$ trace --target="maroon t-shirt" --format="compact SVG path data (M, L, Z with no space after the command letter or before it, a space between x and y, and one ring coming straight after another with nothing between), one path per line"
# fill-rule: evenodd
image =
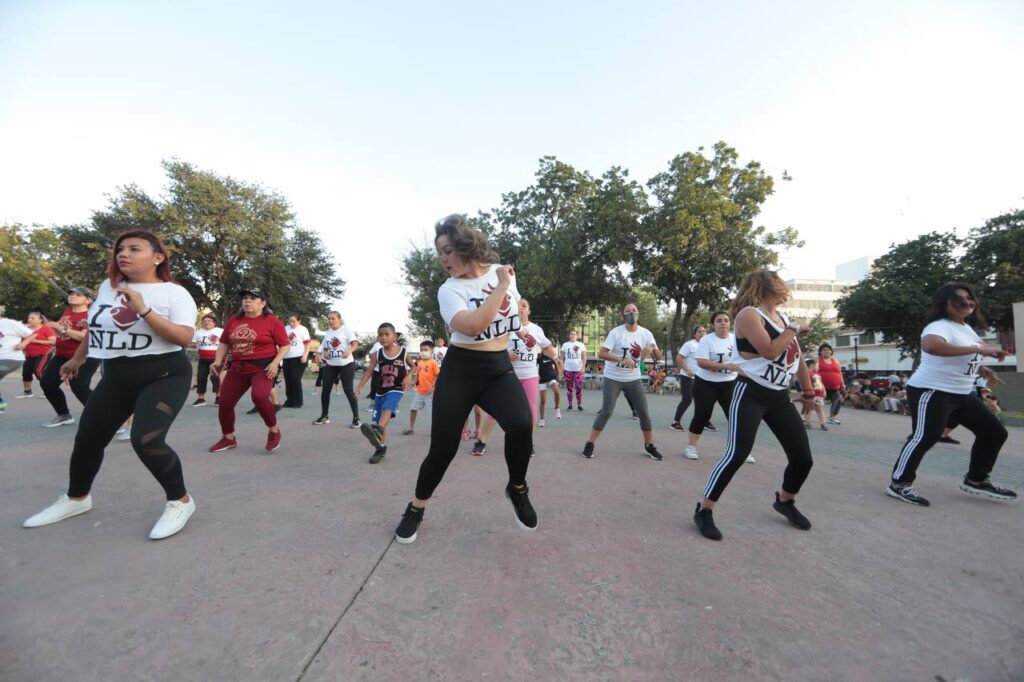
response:
M225 327L220 342L230 346L230 352L233 363L237 366L240 361L270 359L277 354L279 347L289 345L289 340L282 321L273 314L253 318L232 316Z
M45 355L53 346L33 342L27 345L24 350L25 359L31 359ZM57 333L50 327L44 325L33 331L36 339L37 340L43 340L51 338Z
M64 329L73 329L77 331L87 332L88 328L88 310L80 312L74 312L69 308L64 311L57 323ZM56 356L63 359L71 359L82 341L73 339L69 337L65 338L58 336L56 343Z

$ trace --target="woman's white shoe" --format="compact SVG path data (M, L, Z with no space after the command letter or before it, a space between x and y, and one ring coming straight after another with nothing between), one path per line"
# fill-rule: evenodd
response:
M92 507L91 494L80 500L71 500L66 494L62 494L55 503L24 521L23 527L30 528L52 524L77 515L90 511Z
M161 517L151 530L149 538L155 540L163 539L171 536L182 530L196 509L194 499L190 495L189 502L181 502L176 500L168 501Z

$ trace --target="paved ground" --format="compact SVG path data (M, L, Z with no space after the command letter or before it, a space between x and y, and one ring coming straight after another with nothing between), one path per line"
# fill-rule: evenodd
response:
M909 427L908 418L846 410L841 428L809 434L817 461L799 504L815 525L809 533L791 528L770 506L785 460L767 429L759 435L756 464L743 466L715 513L726 540L717 544L700 538L690 521L694 504L725 443L721 433L705 435L699 462L682 459L683 435L666 429L675 400L651 398L664 463L643 457L637 426L621 403L591 462L578 457L600 396L588 391L584 414L569 413L539 432L529 479L541 526L535 534L518 530L502 493L506 479L500 441L482 458L471 457L466 442L431 505L415 545L393 544L393 530L411 492L429 435L393 436L385 463L367 465L369 449L335 402L334 425L313 428L317 399L283 413L284 446L271 456L262 450L263 430L256 417L241 417L240 449L213 456L205 450L218 436L214 409L186 409L171 434L199 509L183 533L160 543L145 539L163 506L161 491L125 443L112 444L94 491L94 511L53 526L25 531L19 524L62 492L74 427L39 429L51 415L45 400L11 400L0 432L0 680L465 680L471 679L776 680L1019 680L1024 678L1024 506L967 497L955 487L967 464L967 447L938 446L925 460L917 486L934 504L923 510L882 496L888 470ZM1019 490L1024 486L1024 432L1014 428L993 477ZM9 400L18 390L9 377L2 386Z

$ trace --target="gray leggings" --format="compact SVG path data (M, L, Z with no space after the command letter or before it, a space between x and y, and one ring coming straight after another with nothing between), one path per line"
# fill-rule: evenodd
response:
M638 380L627 382L621 382L605 378L603 384L602 406L593 423L593 430L602 431L612 415L619 396L620 392L625 394L639 417L641 430L646 432L652 430L652 424L650 419L646 397L642 382Z

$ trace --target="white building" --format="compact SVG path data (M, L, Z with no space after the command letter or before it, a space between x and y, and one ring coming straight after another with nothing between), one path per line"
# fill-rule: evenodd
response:
M837 315L835 301L857 282L853 280L805 279L792 279L785 282L790 290L790 298L781 309L788 317L808 320L823 312L828 319L835 320Z

